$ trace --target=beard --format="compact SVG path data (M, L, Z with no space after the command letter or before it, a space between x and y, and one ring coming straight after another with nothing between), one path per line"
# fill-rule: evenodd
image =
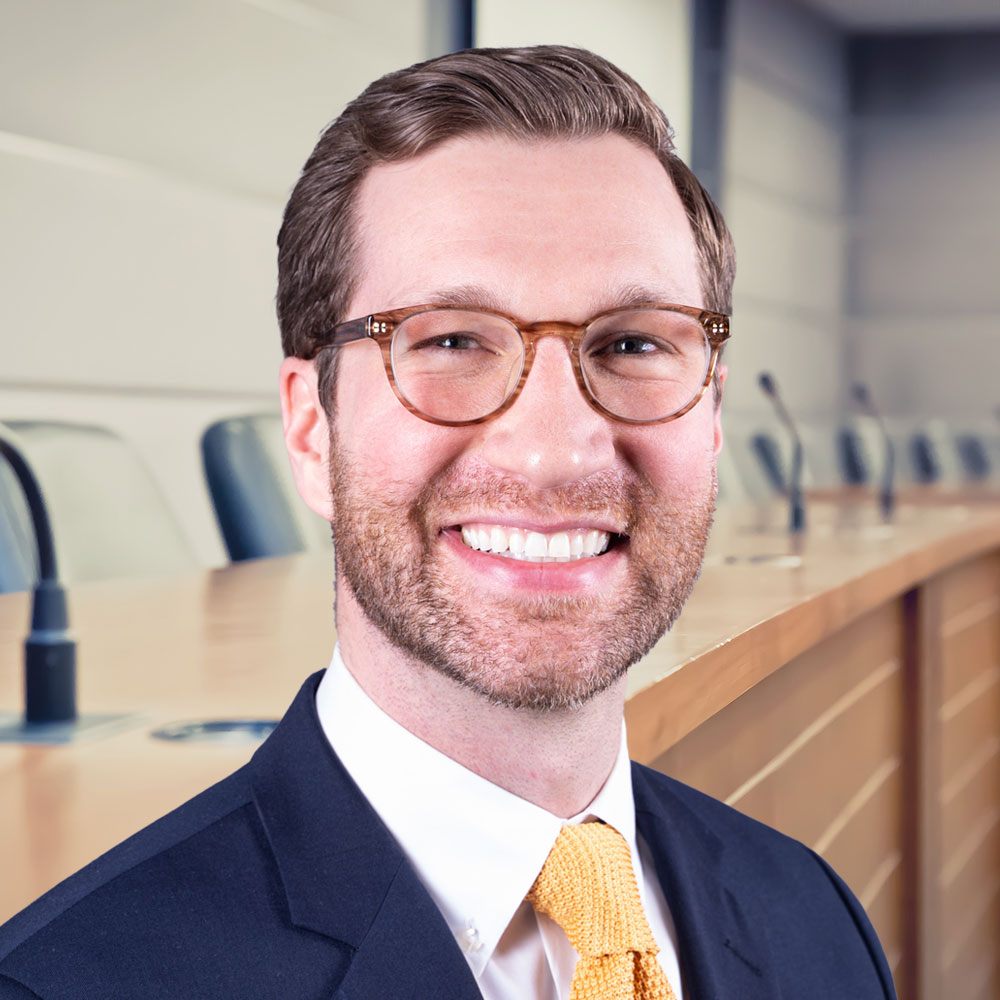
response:
M608 472L559 488L535 492L503 476L486 473L464 481L447 469L432 479L414 500L398 501L378 494L346 457L333 435L330 444L332 524L339 582L347 585L368 619L398 650L499 706L520 710L549 711L577 708L621 678L674 623L699 574L713 517L717 487L714 466L704 480L664 496L646 481ZM520 594L500 597L474 593L447 574L438 531L457 510L501 510L506 514L545 514L627 525L628 571L626 584L612 593Z

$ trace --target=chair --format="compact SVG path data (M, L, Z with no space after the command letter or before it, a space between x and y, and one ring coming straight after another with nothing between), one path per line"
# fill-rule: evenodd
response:
M881 487L891 460L893 468L893 479L896 484L914 481L909 460L912 425L881 421L877 418L866 414L857 414L846 417L837 434L839 466L842 482L847 485Z
M930 484L939 482L942 477L941 465L936 444L928 433L924 431L916 431L909 439L909 458L916 482L923 484Z
M106 428L80 424L15 420L0 424L0 431L22 452L38 480L50 515L61 578L68 582L178 573L199 568L194 552L145 465L131 447ZM28 511L18 484L8 467L0 471L0 530L21 552L20 586L31 587L36 577L33 534ZM31 569L25 577L24 560ZM15 578L16 570L3 576Z
M759 432L752 435L750 439L750 446L759 463L769 485L776 494L785 493L788 488L787 478L780 447L774 435L763 432Z
M982 443L960 433L951 423L939 418L923 421L915 430L909 442L911 467L914 481L940 484L947 487L958 487L975 480L989 478L989 461Z
M954 439L954 446L966 481L976 483L986 482L992 478L997 470L995 461L991 453L990 444L986 436L974 430L964 430L956 433Z
M727 427L727 441L731 441L736 464L740 467L748 492L757 499L766 499L787 493L793 463L794 445L786 427L751 422L738 430ZM810 422L801 421L797 428L802 447L801 485L807 488L830 488L839 484L834 431L829 423L821 421Z
M266 413L225 419L210 425L203 434L201 444L205 474L220 530L232 561L287 555L307 551L330 551L330 525L307 509L296 493L285 453L280 417L276 414Z
M857 428L849 426L841 426L837 432L837 450L842 480L848 486L863 486L872 482L873 474L871 467L871 458Z

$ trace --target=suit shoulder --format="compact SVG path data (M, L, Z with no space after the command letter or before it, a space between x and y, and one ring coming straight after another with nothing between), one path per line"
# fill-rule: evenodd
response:
M637 810L648 808L655 801L659 808L675 809L682 805L688 816L687 829L725 847L728 864L739 868L746 878L758 881L760 890L766 893L768 889L787 885L791 877L808 878L827 889L834 888L842 895L845 885L821 858L803 843L711 796L653 769L633 763L633 779Z
M749 850L757 850L800 853L805 845L711 796L649 767L633 762L632 772L638 810L644 807L642 803L654 798L658 803L683 804L694 819L729 846L744 847Z
M95 896L107 899L114 894L111 888L117 886L119 891L126 891L130 876L189 840L209 831L227 817L251 804L246 768L242 768L133 835L54 887L0 928L0 975L6 970L8 957L36 935L55 931L74 909L92 907Z
M840 973L846 984L849 970L865 981L874 967L884 997L894 997L891 975L873 927L855 895L825 860L806 845L677 780L633 762L633 783L637 812L645 811L658 818L669 814L671 829L682 828L685 840L700 844L708 853L720 859L728 891L738 893L743 904L757 914L762 925L780 929L781 940L803 957L814 955L814 966L820 967L837 941L841 957L853 952L858 958L849 968L843 961ZM857 994L847 991L842 995L867 995L860 985Z

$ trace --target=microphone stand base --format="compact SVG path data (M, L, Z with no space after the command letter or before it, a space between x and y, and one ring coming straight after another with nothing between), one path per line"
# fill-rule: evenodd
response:
M108 737L138 723L139 717L127 714L87 714L70 721L58 722L26 722L22 714L0 712L0 744L43 745L66 745Z
M720 561L728 565L736 565L740 564L769 566L780 569L797 569L803 567L803 557L795 553L778 553L767 552L763 553L737 554L724 555Z

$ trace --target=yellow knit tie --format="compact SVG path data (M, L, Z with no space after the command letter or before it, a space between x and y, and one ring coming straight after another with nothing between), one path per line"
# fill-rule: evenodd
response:
M658 950L641 905L627 841L613 828L603 823L591 822L563 827L541 871L526 898L540 912L547 915L561 926L579 956L568 1000L676 1000L675 994L655 957Z

